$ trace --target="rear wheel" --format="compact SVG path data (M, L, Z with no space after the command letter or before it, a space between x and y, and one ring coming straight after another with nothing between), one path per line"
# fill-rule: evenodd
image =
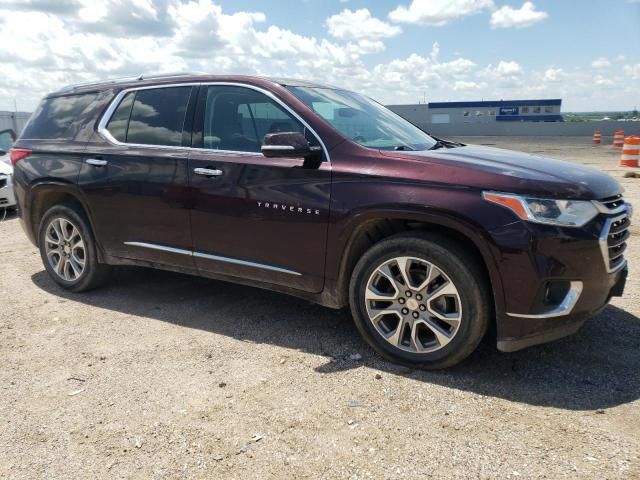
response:
M429 368L442 368L456 364L468 356L477 346L486 332L491 309L486 276L475 258L454 242L434 234L411 233L393 236L373 246L360 260L354 270L350 286L350 305L356 325L367 342L384 357L397 362Z
M95 240L83 213L71 205L57 205L47 211L41 221L39 231L39 242L41 257L46 270L53 280L65 289L77 292L93 289L105 283L108 278L111 268L98 262Z

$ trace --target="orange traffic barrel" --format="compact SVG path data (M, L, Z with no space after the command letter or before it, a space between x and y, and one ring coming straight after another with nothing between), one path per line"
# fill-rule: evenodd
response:
M613 143L613 147L618 148L622 148L624 143L624 131L622 130L616 130L614 133Z
M640 150L640 137L636 136L628 136L624 141L620 162L620 166L627 167L633 167L637 168L639 166Z
M600 130L598 129L597 128L594 132L592 142L593 145L597 145L601 144L601 137L602 135Z

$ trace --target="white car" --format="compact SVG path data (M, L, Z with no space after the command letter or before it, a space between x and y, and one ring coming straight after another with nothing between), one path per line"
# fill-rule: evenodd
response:
M0 213L7 208L14 208L16 204L12 181L13 171L13 167L9 158L8 151L15 138L15 133L11 130L5 130L0 133Z

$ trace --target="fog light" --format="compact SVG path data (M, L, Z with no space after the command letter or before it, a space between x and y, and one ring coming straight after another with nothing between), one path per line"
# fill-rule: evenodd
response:
M567 294L570 288L570 281L564 280L557 281L550 281L546 283L544 291L544 296L543 301L544 305L549 306L557 306L563 301Z

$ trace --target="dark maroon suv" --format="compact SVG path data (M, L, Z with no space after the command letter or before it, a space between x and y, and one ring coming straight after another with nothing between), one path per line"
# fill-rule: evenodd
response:
M468 356L495 322L498 349L512 351L573 333L614 296L622 295L627 271L623 255L629 235L630 207L623 199L621 186L612 178L591 168L516 152L449 142L431 136L370 99L349 91L306 82L239 76L178 75L124 80L69 87L45 97L11 152L17 198L23 228L40 251L45 268L58 284L77 293L103 284L113 265L138 265L201 275L284 292L334 308L350 307L356 325L367 342L385 358L432 368L451 366Z

